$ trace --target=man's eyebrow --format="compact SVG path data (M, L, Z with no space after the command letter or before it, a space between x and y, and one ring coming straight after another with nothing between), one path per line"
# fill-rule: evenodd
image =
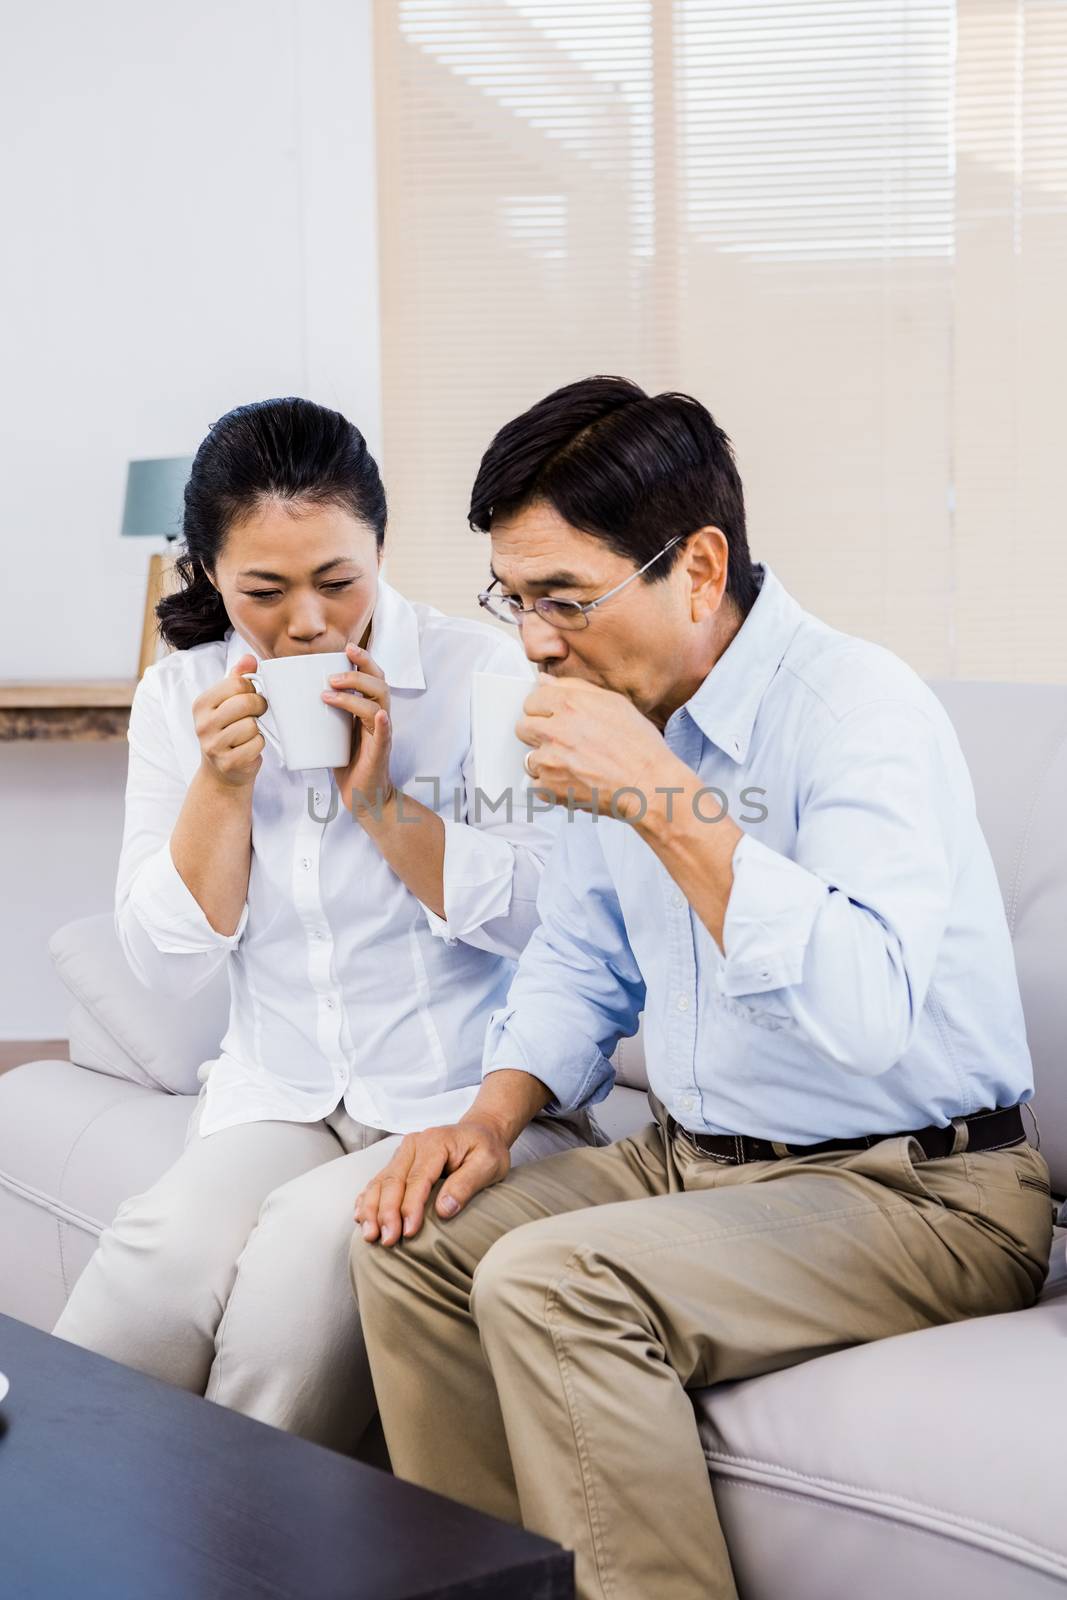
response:
M591 580L566 571L561 571L554 574L539 578L530 578L525 580L525 586L532 589L561 588L589 588ZM507 582L500 578L491 563L490 569L493 580L499 582L507 589Z
M242 577L252 577L283 582L289 581L284 575L261 569L244 569L237 576ZM354 560L350 557L336 557L320 565L313 571L312 576L317 577L336 566Z

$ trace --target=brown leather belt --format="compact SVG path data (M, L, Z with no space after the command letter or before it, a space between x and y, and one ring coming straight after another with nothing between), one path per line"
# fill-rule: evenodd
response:
M903 1137L916 1139L930 1159L950 1155L955 1141L956 1127L951 1123L945 1127L931 1126L904 1133L883 1133L851 1139L831 1139L811 1144L785 1144L745 1135L713 1135L690 1132L668 1114L667 1127L671 1138L678 1130L702 1154L714 1159L734 1164L837 1151L862 1150L884 1140ZM1010 1107L981 1112L962 1120L968 1131L966 1150L973 1153L1008 1147L1026 1139L1020 1105Z

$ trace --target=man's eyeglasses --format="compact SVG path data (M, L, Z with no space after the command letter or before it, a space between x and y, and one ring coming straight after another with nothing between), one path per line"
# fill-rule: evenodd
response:
M523 606L518 596L500 592L494 595L493 590L501 580L495 579L488 589L478 595L478 603L493 615L516 626L521 626L524 616L535 612L553 627L562 630L576 630L586 628L589 624L590 613L620 592L645 572L680 540L689 536L682 534L674 537L643 566L604 594L591 601L583 603L575 600L540 597L529 607Z

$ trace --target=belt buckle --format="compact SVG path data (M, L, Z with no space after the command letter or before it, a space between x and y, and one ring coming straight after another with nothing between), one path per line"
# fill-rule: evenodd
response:
M700 1151L700 1154L706 1159L710 1159L720 1164L729 1165L738 1165L743 1164L743 1158L718 1153L710 1151Z
M730 1165L739 1164L736 1158L726 1154L721 1154L704 1148L696 1142L696 1136L681 1125L677 1124L678 1129L682 1135L690 1151L703 1160L711 1160L720 1164L726 1164Z

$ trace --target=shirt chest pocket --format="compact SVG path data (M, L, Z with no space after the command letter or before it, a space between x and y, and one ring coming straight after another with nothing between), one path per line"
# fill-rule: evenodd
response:
M796 1025L790 1014L769 1009L762 1000L756 1005L748 1005L742 1000L716 991L711 999L711 1005L719 1012L741 1023L770 1031L798 1032Z

